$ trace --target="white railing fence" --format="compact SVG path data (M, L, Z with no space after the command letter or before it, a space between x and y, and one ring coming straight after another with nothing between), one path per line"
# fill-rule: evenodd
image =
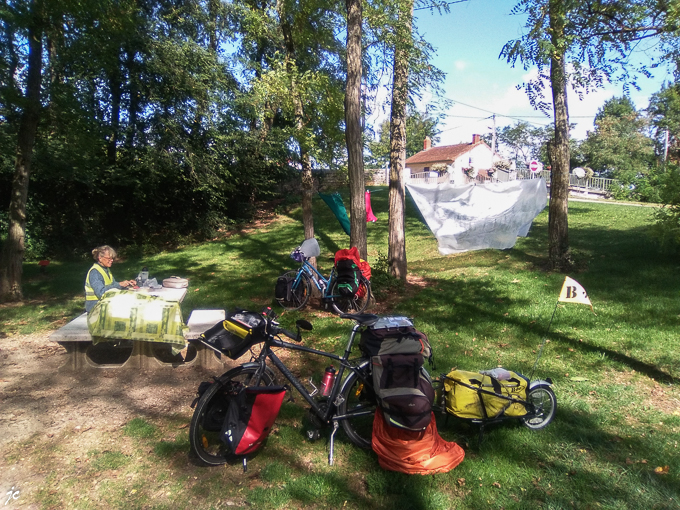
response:
M585 192L590 191L603 193L607 192L614 186L620 185L618 180L600 177L580 178L573 174L569 175L569 185L572 190ZM537 172L531 172L527 167L522 168L518 168L514 174L506 174L500 177L500 171L491 177L478 175L474 178L466 177L467 183L478 182L480 183L506 181L509 176L511 180L518 179L532 179L542 177L546 180L549 187L550 183L550 171L544 170ZM422 185L436 185L449 182L449 174L436 175L433 171L413 174L406 174L406 182Z

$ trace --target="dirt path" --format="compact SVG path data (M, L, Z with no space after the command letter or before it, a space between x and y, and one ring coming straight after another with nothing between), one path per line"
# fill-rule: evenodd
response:
M135 416L152 416L160 414L173 414L189 409L199 383L213 374L197 367L164 368L156 371L143 371L87 368L75 373L59 369L67 360L66 352L61 346L49 340L47 334L0 338L0 447L7 442L21 441L36 433L55 434L66 428L87 428L119 426Z
M5 495L14 486L19 483L24 487L42 477L35 465L19 462L6 462L8 449L36 437L47 441L65 431L81 433L82 442L96 446L98 432L113 431L135 417L153 418L162 415L184 414L189 421L191 414L190 406L199 383L215 374L198 367L165 368L154 371L88 368L77 372L59 370L68 361L65 349L48 339L49 333L31 335L0 338L0 496ZM88 444L80 443L79 450L87 451ZM19 506L20 497L13 506Z

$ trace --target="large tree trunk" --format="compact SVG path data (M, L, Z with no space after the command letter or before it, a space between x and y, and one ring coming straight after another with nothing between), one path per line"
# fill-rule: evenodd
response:
M363 259L367 258L365 188L361 118L362 44L362 9L361 0L346 0L347 16L347 79L345 101L346 142L348 154L348 168L350 195L350 245L356 247Z
M138 87L138 77L139 75L135 61L136 51L130 47L126 47L126 58L125 62L128 73L129 87L129 99L127 115L128 123L125 143L128 152L127 156L129 161L134 161L135 138L137 131L138 114L140 102L140 93Z
M295 60L295 47L291 27L287 20L283 2L278 1L277 6L287 54L286 65L291 81L291 93L294 105L296 129L296 139L300 148L300 160L302 167L302 204L304 235L305 239L314 238L314 229L312 204L313 184L312 167L307 136L305 132L306 125L304 109L297 83L297 69L293 64ZM310 258L309 262L316 268L316 258Z
M27 79L23 110L19 127L15 171L10 200L8 238L3 246L0 269L0 301L17 301L22 299L21 281L23 256L25 248L26 207L33 149L40 115L40 94L41 90L43 35L42 8L40 0L32 2L32 22L27 39L29 46Z
M550 203L549 208L549 264L551 269L558 271L567 271L571 266L571 262L568 237L568 205L570 158L569 143L569 125L566 87L567 83L566 77L564 41L564 25L565 19L561 0L550 0L550 13L551 38L554 48L551 60L550 75L553 99L555 134L555 143L552 150Z
M121 75L119 59L116 59L117 68L110 71L109 78L109 82L111 97L111 130L107 145L107 159L109 164L114 165L117 160L117 148L119 136L120 122L120 110L122 91Z
M405 239L405 202L404 175L406 148L406 106L408 95L408 59L411 40L413 2L406 12L402 13L399 29L401 37L398 38L394 53L393 82L390 128L390 166L389 199L388 261L391 274L402 280L406 280L407 266Z
M219 37L218 25L219 21L218 16L218 12L220 5L219 0L209 0L208 3L209 21L206 25L209 35L209 46L214 53L217 53L218 49Z
M305 239L313 238L315 233L314 228L312 203L313 185L313 181L311 159L309 153L304 144L300 144L302 171L302 204L304 235ZM303 128L304 128L303 117L303 107L297 90L294 90L294 98L298 131L302 134L299 136L304 137ZM316 267L316 258L311 258L310 263Z

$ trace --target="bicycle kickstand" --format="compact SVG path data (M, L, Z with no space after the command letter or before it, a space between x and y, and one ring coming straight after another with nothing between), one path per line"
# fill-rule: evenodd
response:
M334 442L334 436L337 431L339 427L339 425L337 421L333 421L333 430L330 437L330 442L329 461L329 465L333 465Z

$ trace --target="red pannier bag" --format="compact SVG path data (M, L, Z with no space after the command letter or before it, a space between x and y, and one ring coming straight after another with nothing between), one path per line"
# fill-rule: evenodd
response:
M360 259L359 267L363 275L366 279L370 281L371 277L371 268L368 262L362 259Z
M253 452L260 448L267 438L275 421L283 401L286 389L281 386L255 387L245 387L241 386L230 402L220 434L222 439L234 455L245 455ZM244 458L244 471L246 465Z
M360 259L359 267L363 276L370 281L371 275L371 270L370 266L366 260ZM357 295L359 298L363 298L366 292L365 286L360 286L358 290Z
M374 419L372 439L372 447L378 456L379 464L383 469L405 473L425 475L448 472L461 463L465 455L464 451L457 443L445 441L438 433L434 413L432 413L430 423L424 431L415 432L389 426L386 422L380 408L378 408Z
M349 249L342 249L337 251L335 255L335 261L336 265L340 260L350 260L360 267L360 256L357 248L353 247Z

